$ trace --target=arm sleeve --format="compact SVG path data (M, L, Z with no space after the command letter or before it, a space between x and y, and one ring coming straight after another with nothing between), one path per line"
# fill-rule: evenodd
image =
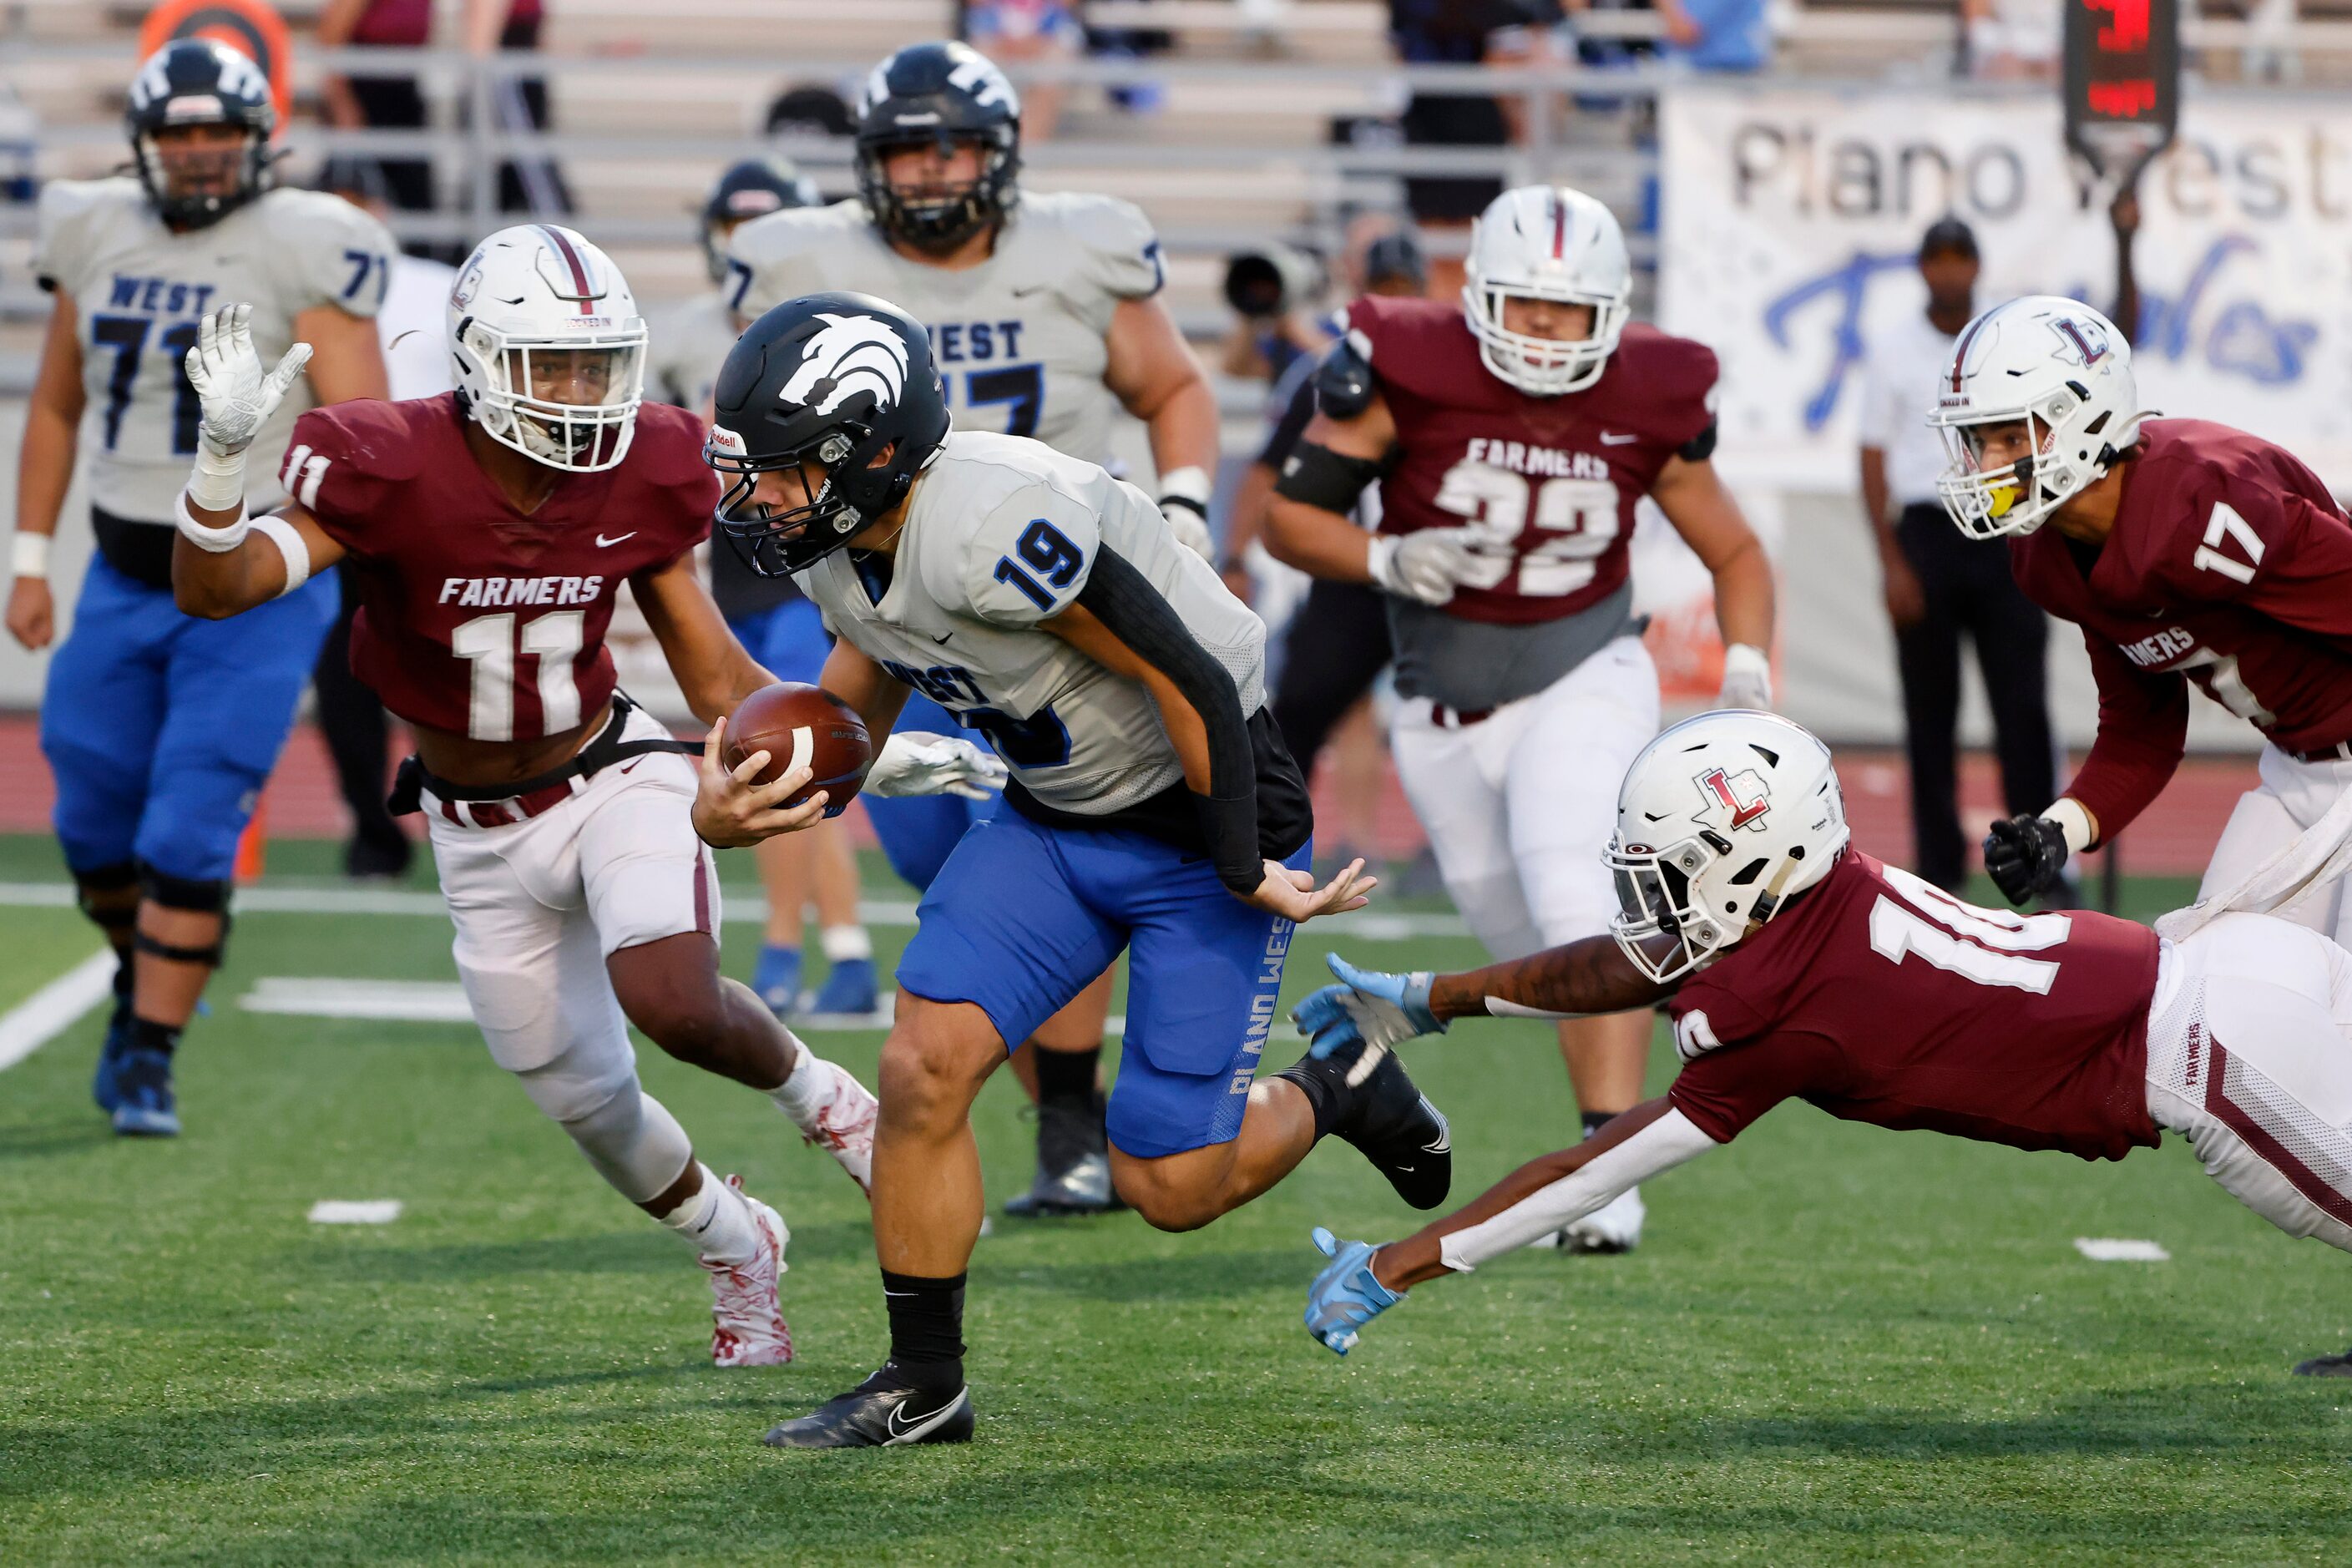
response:
M1447 1235L1441 1239L1441 1261L1455 1272L1468 1272L1486 1260L1511 1252L1596 1211L1630 1188L1720 1145L1676 1108L1570 1173L1479 1224Z
M394 244L388 232L378 220L339 197L319 195L289 212L289 222L278 233L278 273L289 289L289 315L320 305L331 305L354 317L373 318L385 298Z
M1259 839L1255 753L1237 688L1227 668L1195 638L1177 611L1143 574L1114 552L1104 547L1078 595L1078 601L1139 657L1166 676L1202 721L1209 752L1210 789L1193 795L1213 866L1226 889L1243 897L1256 890L1265 877Z
M2189 702L2185 678L2178 673L2143 671L2130 663L2114 645L2086 629L2084 637L2100 697L2097 734L2085 762L2063 792L2093 813L2102 842L2114 837L2152 802L2168 783L2184 753Z

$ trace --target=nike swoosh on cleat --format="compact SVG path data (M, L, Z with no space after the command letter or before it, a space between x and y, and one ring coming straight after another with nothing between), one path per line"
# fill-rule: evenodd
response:
M903 1424L900 1419L909 1400L903 1401L888 1412L887 1424L888 1434L886 1445L908 1442L919 1437L938 1425L959 1407L966 1395L961 1390L956 1397L938 1410L925 1414Z
M604 548L615 545L635 536L636 530L608 539L600 533L596 535L595 542L598 547Z

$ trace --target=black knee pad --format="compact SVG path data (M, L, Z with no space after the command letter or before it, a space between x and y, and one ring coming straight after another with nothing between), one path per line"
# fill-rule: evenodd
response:
M142 897L163 908L194 912L219 914L221 921L219 934L213 943L200 947L170 944L142 931L132 938L135 950L174 962L203 963L216 967L221 963L231 925L227 906L233 885L227 880L180 879L142 863L138 870Z
M135 924L136 899L121 899L119 895L134 891L139 886L139 868L135 862L124 861L105 866L76 875L78 906L85 917L111 935L130 930Z

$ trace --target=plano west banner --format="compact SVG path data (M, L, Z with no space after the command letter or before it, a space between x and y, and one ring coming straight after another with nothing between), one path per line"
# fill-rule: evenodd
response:
M2026 292L2062 292L2109 310L2115 300L2115 247L2104 195L2064 151L2061 101L2048 88L2029 96L1973 96L1945 83L1910 89L1762 90L1693 84L1670 92L1662 108L1660 324L1717 347L1725 365L1720 416L1726 467L1798 489L1851 489L1861 360L1873 333L1924 307L1913 258L1923 228L1949 211L1976 228L1985 262L1979 305ZM2352 105L2274 91L2195 95L2182 105L2178 141L2149 165L2139 184L2143 221L2135 253L2143 310L2135 361L2145 404L2169 415L2210 418L2252 429L2293 448L2340 489L2352 490Z

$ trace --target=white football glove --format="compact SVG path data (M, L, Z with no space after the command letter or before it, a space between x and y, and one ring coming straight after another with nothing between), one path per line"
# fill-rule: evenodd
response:
M243 454L302 372L312 353L310 344L296 342L273 369L265 374L250 335L251 305L239 303L205 315L201 321L197 343L185 354L186 374L201 402L199 438L203 449L219 458Z
M1163 506L1162 514L1178 542L1207 561L1213 563L1214 545L1210 529L1204 519L1182 505Z
M1716 704L1718 709L1746 709L1769 711L1774 700L1769 655L1762 649L1748 644L1733 644L1726 648L1723 679Z
M1178 542L1214 565L1214 543L1207 523L1207 512L1213 484L1208 472L1200 467L1187 467L1161 474L1158 506Z
M891 733L873 762L862 788L882 798L947 794L982 801L1003 787L1007 776L1007 767L995 755L967 741L921 731Z
M1477 576L1480 569L1466 545L1473 531L1466 527L1422 530L1402 537L1374 534L1369 542L1368 568L1373 583L1386 592L1434 606L1450 602L1458 585Z

